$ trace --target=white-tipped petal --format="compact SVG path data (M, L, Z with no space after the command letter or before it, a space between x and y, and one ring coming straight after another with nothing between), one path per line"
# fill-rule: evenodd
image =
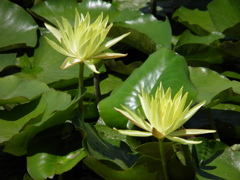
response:
M65 69L70 67L78 63L83 62L81 60L71 57L67 57L69 58L66 58L64 62L60 67L60 69Z
M210 133L214 133L217 131L215 130L198 129L180 129L182 130L178 130L173 132L168 135L173 136L186 136L197 135Z
M91 58L96 59L111 59L115 58L124 57L128 55L126 54L119 53L115 53L105 52L107 53L102 53L97 55Z
M129 120L135 125L147 131L151 132L152 128L148 122L147 122L143 119L142 119L129 109L124 106L121 106L125 109L123 110L117 108L113 108L116 110L126 117Z
M83 60L84 64L92 71L95 73L97 73L97 74L101 72L97 71L96 66L89 60Z
M177 137L170 136L166 136L166 138L174 142L176 142L182 144L199 144L203 141L199 141L189 140Z
M44 23L44 24L48 30L52 33L59 42L61 42L61 37L62 39L61 32L52 26L46 23Z
M53 41L49 39L46 37L45 38L50 46L57 51L62 54L66 56L73 56L69 53L68 52L68 51L63 48L59 45Z
M126 33L122 35L107 42L99 47L96 51L97 52L94 52L93 56L94 56L106 50L115 44L120 41L124 38L130 34L130 32L128 33Z
M145 137L152 136L152 133L144 131L130 130L119 130L115 128L112 128L117 131L121 134L131 136L141 137Z

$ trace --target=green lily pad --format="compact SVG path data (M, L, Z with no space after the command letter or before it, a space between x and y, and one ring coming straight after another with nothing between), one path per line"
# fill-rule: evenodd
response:
M231 0L227 1L223 0L215 0L208 4L208 6L209 12L213 23L216 28L219 32L223 32L227 34L228 35L235 37L240 37L240 32L239 28L240 20L240 15L238 12L238 11L240 7L240 2L237 0Z
M175 13L173 15L173 19L183 24L191 30L198 35L207 35L213 32L216 32L217 30L212 20L208 11L201 11L197 9L193 10L188 9L183 6L176 10Z
M199 164L198 165L196 177L198 179L230 179L237 180L240 174L239 160L240 156L240 152L236 151L233 150L223 143L218 141L209 140L202 138L197 138L195 139L202 140L202 144L194 145L192 149L192 152L195 156L196 160Z
M186 58L187 61L191 61L191 62L188 63L194 64L196 62L192 62L195 61L199 61L211 64L221 64L223 61L222 51L215 45L219 44L218 40L224 38L223 34L214 33L204 36L200 36L194 35L188 30L187 30L183 33L182 33L179 39L175 48L175 51Z
M38 105L39 101L39 99L37 99L30 102L20 106L15 107L10 111L1 111L0 120L0 143L6 142L12 138L12 136L13 136L19 133L23 126L29 121L34 118L36 118L45 112L45 107L40 105Z
M76 130L73 124L67 123L52 127L45 130L36 135L30 142L28 147L27 158L27 168L29 173L33 179L38 180L43 180L47 178L52 178L56 174L61 174L71 169L80 161L88 155L81 146L81 142L80 140L82 137L80 132Z
M1 34L0 41L0 50L7 50L20 47L28 46L33 47L36 45L37 41L37 31L38 27L36 23L32 17L21 7L7 0L1 0L0 3L0 18L1 16L0 25L0 30Z
M70 114L73 110L75 108L77 99L72 101L71 102L71 97L69 94L62 92L53 91L51 92L47 92L43 94L39 103L37 107L37 109L38 107L40 112L36 111L30 116L29 114L28 117L31 118L21 127L19 128L21 129L18 134L13 135L11 139L7 142L5 146L4 151L17 156L26 155L27 151L28 144L33 137L38 133L48 128L65 122ZM43 110L42 112L40 111ZM14 120L13 123L14 125Z
M240 83L237 81L232 81L214 71L211 70L207 68L199 67L193 68L195 67L189 67L191 79L193 83L197 88L199 92L199 93L196 99L197 102L201 102L205 100L206 102L205 106L209 105L210 106L216 105L217 103L224 102L225 97L227 102L228 101L230 97L233 102L235 94L236 96L240 94Z
M0 98L0 105L13 103L17 103L28 102L35 98L39 96L44 92L51 91L47 85L45 83L34 80L25 80L17 77L13 75L9 76L8 76L1 78L0 79L0 85L1 83L0 90L1 91Z
M163 21L159 21L154 18L150 15L144 15L146 16L141 16L134 19L123 22L118 22L114 23L114 27L110 30L110 35L119 36L119 35L128 32L132 32L129 36L122 40L122 41L143 52L147 54L150 54L163 47L169 48L170 50L171 46L171 29L170 24L168 20ZM146 27L146 23L148 27L147 29ZM162 33L159 36L158 33ZM141 41L138 40L141 39Z
M134 154L128 145L120 140L121 139L114 138L116 142L113 144L111 144L112 140L110 139L109 143L106 138L102 139L100 135L99 137L98 131L92 125L85 123L81 125L81 128L85 130L87 134L84 140L83 141L83 146L88 154L89 156L93 156L100 160L105 160L110 163L113 164L120 169L127 169L133 165L136 161L138 156Z
M131 169L123 171L124 170L118 169L114 169L112 164L108 165L107 166L106 162L98 160L98 159L92 156L89 156L83 160L84 164L85 164L95 172L105 179L123 180L130 180L134 179L143 180L156 179L157 175L156 177L157 173L155 172L149 172L148 165L149 164L143 164Z
M197 93L196 89L192 84L189 78L188 70L187 65L184 58L176 54L172 51L168 49L162 48L149 56L149 57L142 65L142 66L135 70L121 86L112 92L110 96L100 101L99 105L99 109L100 115L106 124L111 127L115 127L120 129L125 128L128 121L126 118L116 111L115 112L114 107L121 108L121 104L129 108L134 111L141 105L138 98L138 94L141 93L141 86L149 93L153 94L162 81L164 89L166 89L171 86L172 90L172 94L175 94L183 85L185 93L187 90L189 94L188 101L192 100L196 97Z
M11 66L15 65L14 66L17 64L16 58L16 54L0 54L0 72L5 68Z

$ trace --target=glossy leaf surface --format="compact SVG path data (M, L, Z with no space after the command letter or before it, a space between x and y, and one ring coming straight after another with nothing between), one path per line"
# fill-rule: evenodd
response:
M50 92L44 93L38 105L40 109L44 110L39 114L38 115L36 111L34 115L34 116L29 119L27 123L22 127L21 126L21 131L17 134L16 134L9 140L4 149L4 151L15 155L22 155L26 154L29 141L39 132L49 127L50 127L63 123L67 120L67 118L72 111L75 107L76 105L76 101L71 101L71 96L68 94L63 92L59 92L53 91L54 92Z
M99 107L100 114L103 119L108 126L119 128L125 128L127 123L127 119L116 111L115 112L114 107L121 108L121 104L135 111L140 105L138 97L142 87L149 93L154 93L156 89L160 84L161 80L163 84L163 87L167 89L168 87L172 87L172 93L174 94L184 85L184 92L188 91L189 95L188 100L194 99L197 93L196 89L192 84L189 78L188 69L184 58L176 54L170 50L162 48L158 51L149 56L149 57L144 64L133 72L126 81L107 98L106 98L100 102Z
M1 83L0 90L1 91L0 98L0 103L1 105L11 103L15 103L28 102L33 99L41 95L43 92L50 91L49 87L44 83L34 80L30 80L30 81L19 78L13 75L11 76L7 76L3 78L0 78L0 85Z
M27 158L27 168L29 173L33 179L38 180L43 180L47 178L52 178L56 174L61 174L71 169L80 161L87 155L83 148L81 148L81 143L80 139L82 138L81 133L75 129L74 125L66 123L61 125L55 126L47 129L43 131L38 134L30 141L28 149Z
M192 150L193 154L195 154L199 165L197 169L197 173L196 178L201 179L238 179L238 178L240 174L240 168L238 162L234 160L239 159L240 153L237 151L235 151L226 146L224 143L216 141L204 139L205 138L196 138L199 140L201 139L203 142L200 144L194 146Z
M240 15L238 12L238 11L240 7L240 2L237 0L228 0L230 1L221 0L217 1L215 0L210 3L209 3L208 7L211 18L216 28L219 32L224 32L224 34L229 35L235 37L240 37L239 32L240 34L239 28L238 28L240 21ZM238 26L236 26L234 25L238 24Z
M212 106L218 103L223 102L224 102L224 98L226 98L230 96L235 96L234 93L238 94L239 96L240 92L240 83L237 81L232 81L214 71L211 70L207 68L200 67L196 68L191 67L189 68L190 72L191 79L193 83L198 89L199 93L196 99L197 102L201 102L206 99L206 103L205 106L211 103L212 103L211 107ZM230 100L234 101L234 97ZM235 100L238 101L238 98ZM230 88L231 90L228 89Z
M2 49L6 50L18 47L24 46L28 46L33 47L36 45L37 41L37 32L36 32L38 27L33 18L21 7L7 0L1 0L0 3L0 18L1 16L0 25L0 30L1 34L0 41L0 50Z

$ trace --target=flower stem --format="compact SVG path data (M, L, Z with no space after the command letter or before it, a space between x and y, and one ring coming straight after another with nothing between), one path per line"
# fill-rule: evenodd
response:
M94 85L96 100L97 105L100 101L101 99L101 94L100 87L99 82L100 84L99 79L99 74L95 73L94 74Z
M79 72L78 83L78 87L77 98L79 98L78 105L79 110L80 114L81 117L79 118L82 122L84 120L83 105L83 96L84 92L83 85L83 81L84 67L84 63L79 63Z
M169 175L167 165L165 152L164 145L164 138L160 139L158 139L159 143L160 156L162 164L163 171L164 177L165 180L169 180Z

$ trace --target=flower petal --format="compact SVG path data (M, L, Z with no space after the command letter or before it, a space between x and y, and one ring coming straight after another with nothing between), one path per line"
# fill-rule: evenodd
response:
M121 134L131 136L141 137L145 137L152 136L152 133L144 131L130 130L119 130L115 128L112 128L117 131Z
M45 38L50 46L57 51L62 54L66 56L71 56L72 58L72 54L68 53L68 51L67 51L63 48L57 44L53 41L49 39L46 37Z
M100 73L101 72L97 71L96 66L90 61L92 60L83 60L84 64L92 71L96 73Z
M126 33L120 36L109 41L102 45L94 52L93 56L94 56L104 51L115 44L120 41L124 38L130 34L130 32L128 33Z
M123 57L127 56L127 54L118 53L114 53L106 52L107 53L102 53L97 55L91 58L96 59L109 59Z
M198 129L180 129L182 130L178 130L173 132L168 135L173 136L186 136L197 135L209 133L214 133L217 131L215 130Z
M65 69L74 65L83 61L80 60L72 57L67 57L63 63L60 67L60 69Z
M123 110L117 108L113 108L116 110L126 117L128 119L135 125L147 131L151 132L152 130L152 128L150 124L143 119L138 116L133 112L131 110L124 106L121 106L125 109Z
M188 111L189 106L191 103L186 108L184 111L179 117L176 121L177 122L173 125L171 130L174 131L179 128L193 116L205 103L205 101L202 102L196 105L189 110Z
M174 142L176 142L182 144L199 144L203 141L201 141L187 140L182 138L170 136L166 136L166 138Z
M61 42L62 35L61 34L59 30L52 26L46 23L44 23L44 24L48 30L52 33L59 42Z

